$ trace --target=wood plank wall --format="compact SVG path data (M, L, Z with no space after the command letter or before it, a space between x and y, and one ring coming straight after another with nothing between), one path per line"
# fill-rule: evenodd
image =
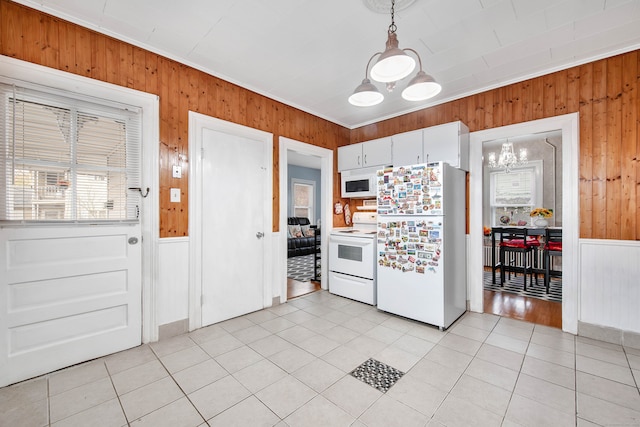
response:
M640 98L638 94L640 87L640 50L627 53L499 88L451 102L352 130L350 144L458 120L467 124L471 132L576 112L580 121L579 187L580 238L640 240Z
M279 137L282 136L334 150L350 141L348 129L273 100L164 57L7 0L0 0L0 54L64 71L158 95L160 100L160 237L178 237L188 235L188 111L193 111L228 121L269 132L274 135L273 152L274 165L273 176L273 231L279 231ZM181 203L169 203L169 188L181 188ZM172 165L182 165L183 179L173 179L171 173ZM334 171L334 194L339 194L339 175ZM342 225L337 217L337 225Z
M160 237L187 236L188 224L188 184L186 179L174 180L171 176L171 165L183 165L183 173L188 174L188 109L265 131L274 133L274 167L273 230L278 231L279 204L278 183L278 137L282 136L335 150L336 147L457 120L463 121L473 131L508 125L575 112L580 113L580 236L584 238L640 240L640 138L639 123L640 99L639 50L517 83L349 131L349 130L155 54L6 0L0 0L0 54L159 95L161 120L160 139ZM181 204L169 204L168 196L170 187L182 188ZM339 175L334 171L334 202L339 200ZM334 226L343 225L342 216L334 216Z

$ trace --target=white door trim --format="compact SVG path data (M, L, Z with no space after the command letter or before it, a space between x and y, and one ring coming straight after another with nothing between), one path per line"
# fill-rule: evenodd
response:
M156 306L157 293L156 289L157 277L157 245L159 233L159 96L116 85L0 55L0 73L4 76L14 79L43 85L67 91L90 95L95 97L142 108L142 182L144 188L150 187L149 195L141 200L142 264L142 342L158 341L158 330Z
M327 235L333 227L332 219L333 191L333 165L334 151L284 137L279 137L279 184L280 204L279 235L280 241L278 245L281 250L279 259L285 264L280 267L280 273L276 276L281 284L280 297L280 303L287 302L287 281L286 272L287 250L287 241L288 183L288 149L304 155L320 157L321 161L321 251L322 255L327 254ZM327 278L328 272L326 261L321 263L321 287L326 290L328 286Z
M203 129L209 129L261 141L268 145L269 149L265 150L265 164L273 165L273 134L201 114L189 110L189 157L190 161L189 176L189 304L189 331L202 327L202 194L203 190L202 177L202 162L201 158L203 137ZM272 277L273 261L272 252L267 248L264 252L264 275L263 279L264 287L264 307L272 306ZM263 220L266 227L271 228L273 212L272 202L273 184L272 186L273 168L267 168L267 174L264 192ZM265 230L265 248L272 247L273 234L271 230ZM238 159L240 167L242 159Z
M483 235L482 231L483 211L482 197L483 189L483 172L482 143L489 140L511 138L521 135L544 132L561 129L562 133L563 199L563 273L562 330L577 335L579 300L579 261L578 257L579 223L579 113L564 115L470 133L470 204L469 209L470 227L469 244L469 288L470 310L483 313L483 262L482 257Z

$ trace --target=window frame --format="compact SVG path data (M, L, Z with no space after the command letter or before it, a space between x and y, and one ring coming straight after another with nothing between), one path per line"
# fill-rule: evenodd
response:
M291 207L293 216L299 216L295 214L297 209L303 208L308 210L309 213L308 218L311 224L315 224L315 214L316 182L311 180L307 180L296 178L292 178L291 183ZM310 204L307 206L299 206L294 203L296 202L295 191L296 185L307 186L311 187Z
M0 194L0 226L27 225L39 225L100 224L104 225L129 223L134 224L140 222L140 211L141 201L137 194L142 178L143 121L142 108L74 92L66 91L0 76L0 83L4 86L13 86L13 91L2 88L0 99L0 129L2 157L0 168L0 183L4 183L4 188ZM94 115L110 120L125 122L125 167L112 167L78 163L76 155L77 147L83 142L78 140L75 130L69 138L72 153L64 162L42 161L35 159L22 159L21 164L29 166L36 176L42 173L46 174L58 169L68 173L73 192L70 203L71 217L64 219L15 219L11 218L9 203L12 168L15 172L17 155L10 153L11 145L16 136L12 131L8 118L11 113L12 104L18 101L33 103L69 110L73 129L81 116ZM124 188L119 189L126 194L122 197L124 218L79 218L78 193L81 189L76 185L79 176L91 176L91 171L103 173L105 177L112 172L124 174ZM105 210L109 204L110 200L106 199ZM43 169L32 168L41 164Z
M509 208L522 209L522 213L527 213L528 219L528 212L535 207L542 206L544 186L543 177L543 164L542 160L530 160L527 164L516 166L511 168L511 172L507 173L504 168L490 170L489 175L490 189L489 204L491 215L491 225L496 226L503 225L497 223L497 219L499 210ZM530 199L530 203L495 203L496 191L496 179L500 176L504 176L511 173L523 171L524 170L532 170L532 194Z

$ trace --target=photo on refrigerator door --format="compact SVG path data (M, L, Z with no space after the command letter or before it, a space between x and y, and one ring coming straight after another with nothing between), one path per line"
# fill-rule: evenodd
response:
M440 232L440 224L429 221L418 221L412 219L405 221L378 222L378 242L379 246L378 255L378 265L382 268L388 268L406 273L414 272L420 274L427 272L435 273L439 263L442 242ZM416 251L419 246L422 251Z

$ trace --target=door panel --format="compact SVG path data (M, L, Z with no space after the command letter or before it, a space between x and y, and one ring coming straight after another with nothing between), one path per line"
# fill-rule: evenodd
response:
M67 366L136 346L141 344L141 260L140 225L105 225L101 226L10 228L0 229L0 299L3 303L0 309L0 330L3 334L0 346L0 386L23 380ZM128 242L133 236L138 240L134 245Z
M265 239L256 236L266 231L263 212L265 204L263 189L268 165L264 164L265 150L270 149L264 142L204 128L202 146L202 327L264 308L264 264Z

